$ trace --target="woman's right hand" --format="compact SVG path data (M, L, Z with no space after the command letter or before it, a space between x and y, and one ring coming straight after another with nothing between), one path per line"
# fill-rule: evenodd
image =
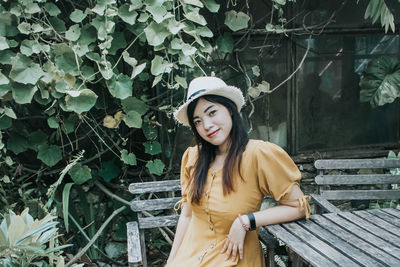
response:
M222 250L221 249L221 254L224 253L226 254L225 260L227 260L231 257L233 262L234 261L235 261L238 254L240 259L243 259L244 249L244 242L246 234L246 231L241 224L238 218L236 218L231 227L226 241ZM247 216L243 216L242 218L248 220Z

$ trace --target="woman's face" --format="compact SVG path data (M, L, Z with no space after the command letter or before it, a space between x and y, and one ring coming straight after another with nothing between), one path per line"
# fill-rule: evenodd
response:
M201 97L198 101L194 111L193 118L193 122L198 133L204 140L220 148L227 146L230 140L229 136L232 128L232 120L231 115L229 111L225 106L221 104L208 101L202 98Z

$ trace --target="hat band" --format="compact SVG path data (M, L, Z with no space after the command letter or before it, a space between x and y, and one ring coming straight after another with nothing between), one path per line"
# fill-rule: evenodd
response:
M192 99L192 98L200 93L204 92L205 90L206 92L206 89L203 89L199 90L190 95L187 99L188 100Z

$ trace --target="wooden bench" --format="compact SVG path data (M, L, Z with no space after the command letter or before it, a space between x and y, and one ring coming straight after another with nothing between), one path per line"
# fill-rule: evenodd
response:
M391 174L387 170L391 168L400 168L400 159L392 159L383 158L379 159L343 159L321 160L315 161L314 165L317 170L317 176L314 178L317 185L318 194L312 194L314 202L324 210L328 212L339 212L340 210L329 201L331 200L395 200L400 199L400 190L391 188L391 184L400 184L400 175ZM330 174L325 172L332 170L355 170L358 169L371 169L375 170L379 169L383 170L381 174L365 174L361 173L353 174ZM343 186L351 186L349 189L332 189L332 187ZM386 188L376 189L369 189L377 185L382 185ZM354 189L354 186L359 186L368 187L368 189Z
M173 238L168 237L174 235L174 231L172 231L167 227L176 226L179 216L172 210L174 206L182 197L174 197L175 192L180 192L180 180L170 180L166 181L136 183L130 184L129 189L130 193L134 194L135 198L131 203L131 208L137 215L137 221L127 222L128 252L128 258L129 266L148 266L147 260L145 239L144 230L158 227L164 237L170 242ZM264 229L260 227L259 237L260 241L268 248L266 258L267 266L274 266L274 260L275 250L278 246L278 242ZM167 210L162 215L153 216L148 212L158 210Z
M271 225L264 227L270 234L284 242L289 250L293 266L303 266L304 262L314 266L400 266L398 241L400 241L400 234L393 235L391 231L397 233L400 228L400 209L390 209L355 211L342 212L329 201L344 200L395 200L400 199L400 190L391 188L391 184L400 184L400 175L395 175L388 172L388 168L400 168L400 159L338 159L336 160L317 160L314 164L317 170L315 181L318 187L318 194L311 194L315 203L328 213L311 216L310 221L302 220L286 223ZM357 169L371 169L380 174L363 174L367 171L356 172ZM351 170L349 172L355 174L346 174L341 170ZM377 185L384 188L370 189ZM354 185L364 187L355 189Z

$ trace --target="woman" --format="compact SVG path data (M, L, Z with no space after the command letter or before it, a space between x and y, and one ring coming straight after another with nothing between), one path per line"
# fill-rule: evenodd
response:
M214 77L200 77L193 80L189 85L187 101L173 114L179 122L191 127L199 145L187 149L182 157L181 173L182 199L180 203L182 210L178 223L175 237L167 263L167 267L192 266L246 266L250 267L265 266L262 250L258 240L257 227L299 219L309 215L309 205L298 184L301 175L297 167L283 149L271 143L257 140L250 140L241 120L239 112L244 103L243 95L238 88L226 85L221 79ZM272 195L282 205L259 211L264 195Z

